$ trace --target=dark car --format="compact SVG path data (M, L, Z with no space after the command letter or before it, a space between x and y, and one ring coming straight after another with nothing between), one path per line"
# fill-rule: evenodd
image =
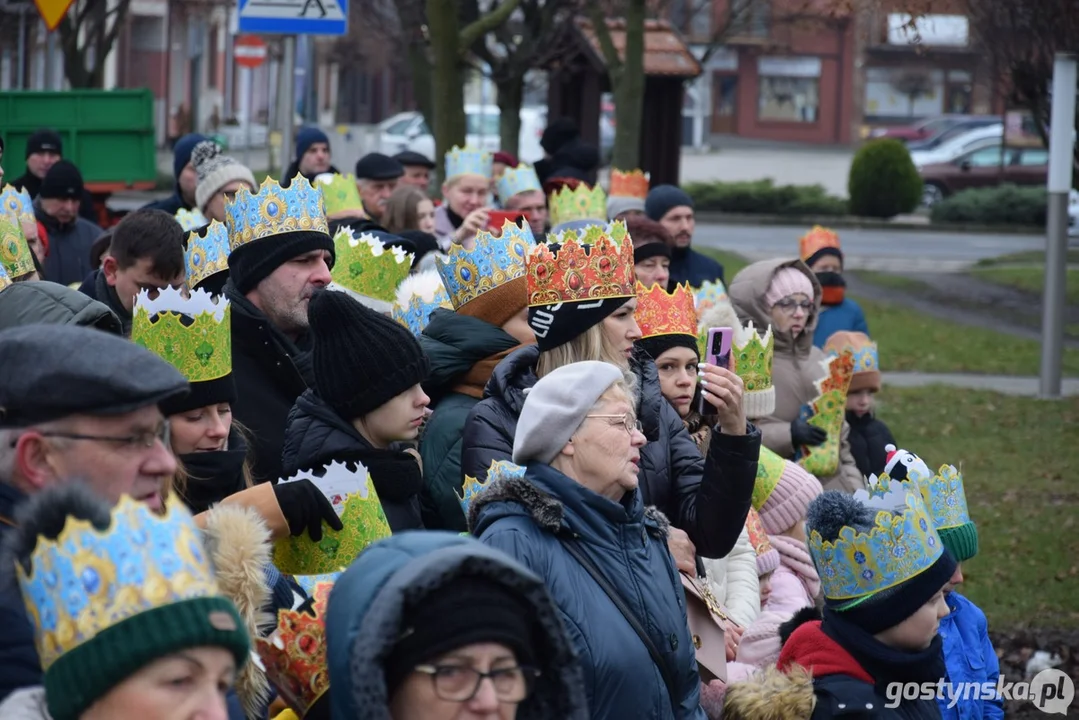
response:
M1000 116L972 116L956 120L947 127L927 138L920 140L907 142L907 147L909 151L924 150L932 150L949 140L972 130L1000 123Z
M870 138L893 138L901 140L906 143L920 142L932 139L959 123L977 117L968 115L943 115L923 119L907 125L875 128L870 134Z
M923 204L929 206L954 193L970 188L993 187L1006 183L1023 186L1046 185L1048 169L1048 151L1044 148L1029 147L1019 148L1004 148L998 143L968 151L951 162L926 165L919 170L924 182Z

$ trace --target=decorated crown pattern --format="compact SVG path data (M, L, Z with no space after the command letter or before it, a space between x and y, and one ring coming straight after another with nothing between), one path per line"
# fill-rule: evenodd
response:
M20 221L3 213L0 217L0 265L3 265L9 276L14 280L35 271L34 258L22 231Z
M942 465L936 474L929 478L917 481L925 502L933 520L934 526L939 530L954 528L971 523L961 471L951 465Z
M750 320L742 333L736 332L732 344L730 369L742 379L745 391L749 393L764 392L772 388L772 377L774 354L774 338L770 324L762 338Z
M845 343L841 346L828 348L828 354L831 359L845 353L851 353L854 374L880 370L878 348L875 342L870 341L860 346L856 346L850 343Z
M8 287L10 287L13 283L4 266L0 263L0 291L2 291Z
M760 557L766 553L772 551L773 547L770 542L762 521L758 512L751 507L747 514L745 524L751 545L753 546L756 556Z
M36 222L32 200L27 190L19 189L8 183L0 192L0 213L8 216L16 222Z
M583 183L573 188L565 186L551 194L548 199L549 213L549 220L552 227L556 227L565 223L582 220L592 220L601 222L607 217L606 213L607 199L602 187L598 185L591 188Z
M542 186L536 173L532 166L522 163L515 168L511 167L507 168L496 184L497 195L504 202L516 195L524 192L542 190Z
M132 341L156 354L179 370L190 383L203 382L224 377L232 371L231 332L231 309L228 300L222 297L216 298L204 290L196 289L186 299L180 290L169 287L160 291L156 298L151 299L147 290L142 290L136 298L132 324Z
M124 495L112 511L110 527L98 531L89 521L68 517L61 533L54 541L40 536L30 559L30 572L17 563L17 578L35 634L35 639L42 666L46 671L58 658L132 616L189 599L220 595L212 567L190 512L176 496L169 496L164 515L155 514L148 506Z
M256 649L264 667L266 676L277 689L282 698L299 717L305 717L314 704L330 689L327 658L325 619L332 583L323 582L315 585L312 594L311 611L286 609L279 610L276 628L269 638L259 638L255 640Z
M495 460L488 469L485 479L482 483L476 478L466 475L461 492L456 493L464 515L467 519L470 506L475 497L489 486L495 480L500 479L523 478L527 469L523 467L507 461Z
M203 235L193 231L189 234L185 258L188 287L195 288L206 279L220 272L228 272L229 241L227 228L223 223L213 220L206 228Z
M192 232L204 227L211 222L201 211L196 208L191 209L181 208L176 213L174 217L181 227L186 232Z
M722 281L718 280L704 282L695 292L695 301L698 314L701 315L706 311L720 302L727 302L728 298L727 291Z
M269 177L264 180L256 193L252 194L247 187L241 187L231 201L226 200L226 226L228 231L231 251L251 242L281 234L299 231L308 231L329 234L322 192L300 174L292 179L288 188L282 188L277 181Z
M348 227L340 228L334 238L336 260L330 275L336 284L358 295L392 304L395 299L397 286L407 277L410 271L413 255L396 246L387 246L375 236L369 233L363 233L357 239Z
M318 575L342 571L371 543L392 533L367 468L359 463L355 472L341 462L333 462L326 466L323 475L318 476L311 472L301 471L284 482L300 479L308 479L325 494L338 511L343 527L342 531L334 531L324 520L322 526L323 534L321 542L312 540L307 533L281 538L274 543L273 564L284 573L292 575ZM357 491L340 495L330 495L334 488L358 486Z
M363 204L359 192L355 176L351 174L344 175L327 173L316 177L316 184L322 191L326 216L331 217L339 213L359 211L363 213Z
M581 231L565 231L551 238L548 244L535 245L527 258L528 306L541 306L560 303L635 296L635 282L632 243L623 221L616 221L604 227L596 224ZM557 251L552 250L550 244L560 244Z
M774 452L762 445L760 451L756 478L751 496L751 505L753 509L759 512L778 484L785 469L786 460Z
M611 169L609 197L627 197L645 199L649 191L650 175L639 169L627 172L616 169Z
M444 308L450 310L454 309L444 286L438 284L430 298L414 291L410 295L406 304L402 305L399 298L394 304L391 310L392 319L407 328L416 336L420 335L429 322L431 313L440 308Z
M673 293L669 293L656 282L649 289L638 281L636 287L638 302L635 316L643 338L679 334L696 338L698 320L694 305L694 298L688 283L677 285Z
M810 447L806 446L797 449L797 462L806 470L819 478L832 476L839 469L840 436L845 417L847 396L853 373L853 356L848 352L836 357L824 360L821 364L826 374L823 378L814 383L820 393L807 406L803 406L801 416L811 425L827 431L827 438L822 444Z
M487 178L492 176L493 157L489 152L469 147L462 148L455 145L450 151L445 154L445 179L448 180L465 174L477 175Z
M865 597L898 585L928 569L942 555L943 547L919 488L912 483L891 481L885 476L871 478L869 490L857 490L853 497L868 508L877 510L872 529L865 531L844 525L835 540L826 541L815 528L810 531L808 541L810 552L820 576L824 597L834 600L845 600Z
M822 249L829 248L840 249L840 240L838 234L827 228L817 225L801 237L799 242L800 248L800 255L803 260L807 259L817 252Z
M451 246L447 257L436 257L436 267L453 305L456 309L492 290L524 275L529 254L537 246L529 226L520 227L508 219L503 225L501 235L497 236L486 230L479 231L476 235L474 246L470 251L457 244Z

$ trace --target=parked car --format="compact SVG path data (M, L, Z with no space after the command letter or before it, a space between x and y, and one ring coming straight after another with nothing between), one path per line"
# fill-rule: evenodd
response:
M999 122L997 124L968 131L952 138L931 150L916 150L909 153L916 167L939 163L944 163L952 161L967 151L975 149L987 139L1000 141L1003 137L1003 126Z
M879 127L873 129L870 133L870 138L896 138L908 143L929 140L938 136L960 122L976 117L968 115L943 115L926 118L906 125Z
M396 115L380 123L380 151L392 155L405 150L412 150L431 158L435 158L435 141L420 112L408 111ZM500 148L500 109L492 105L470 105L465 106L466 118L466 142L469 146L495 151ZM525 162L534 162L544 156L539 141L546 124L546 108L522 108L520 112L521 122L519 138L518 157Z
M1048 149L1035 147L1013 148L1002 148L1000 142L969 151L949 162L925 165L919 169L924 183L923 204L929 206L956 192L972 188L992 187L1006 183L1023 186L1046 185L1048 169Z
M959 120L940 132L924 140L907 142L907 149L912 152L917 151L934 150L956 137L960 136L970 131L994 125L1000 124L1000 118L996 116L976 116Z
M1071 237L1079 237L1079 191L1072 189L1069 194L1069 204L1068 208L1069 220L1068 235Z

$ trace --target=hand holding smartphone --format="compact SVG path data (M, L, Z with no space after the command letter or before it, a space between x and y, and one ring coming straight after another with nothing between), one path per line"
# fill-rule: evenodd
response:
M730 369L730 356L733 338L733 329L729 327L714 327L709 329L706 338L704 361L709 365L721 367ZM702 392L699 402L698 411L702 415L707 413L709 406Z

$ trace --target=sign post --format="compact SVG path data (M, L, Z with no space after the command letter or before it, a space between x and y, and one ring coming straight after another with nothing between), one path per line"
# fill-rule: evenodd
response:
M235 40L233 53L236 64L245 69L244 76L246 82L245 99L245 127L244 131L245 141L244 162L246 167L250 167L251 140L251 129L253 105L254 70L262 65L267 57L267 47L261 39L252 35L240 35Z
M47 28L50 32L55 30L72 5L73 0L34 0L39 13Z

